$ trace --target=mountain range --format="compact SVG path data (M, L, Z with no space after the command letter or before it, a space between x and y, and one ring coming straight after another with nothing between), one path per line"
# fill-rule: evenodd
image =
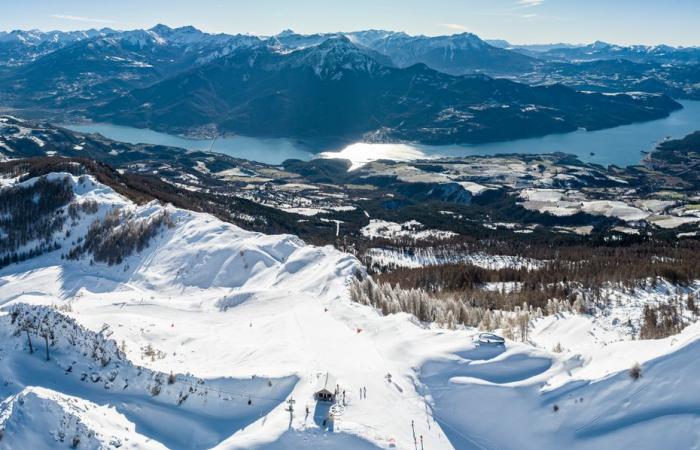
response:
M624 59L640 63L683 64L700 64L700 47L674 47L666 45L647 46L643 45L622 46L599 41L590 44L581 46L567 46L555 47L542 52L542 57L553 60L568 61L588 61L604 59Z
M148 30L117 31L109 29L67 32L14 31L0 35L0 55L9 55L0 69L0 104L27 109L38 108L93 119L183 133L238 133L265 136L285 136L344 139L413 140L428 143L472 143L535 136L584 128L596 129L663 117L681 106L666 96L696 98L700 65L686 64L673 70L656 63L631 63L621 58L607 64L609 68L601 77L590 64L557 60L549 52L569 50L566 46L539 52L547 57L539 59L514 49L493 46L470 33L430 37L381 30L303 35L288 30L271 37L205 33L192 27L172 28L160 24ZM605 93L620 93L631 89L659 95L599 96L580 93L563 86ZM638 64L622 85L617 70L625 64ZM671 49L685 55L690 49Z
M599 41L587 45L564 43L542 44L512 44L504 40L492 39L484 40L471 33L437 36L411 35L401 32L382 30L371 30L303 35L288 29L274 36L235 35L205 33L191 26L171 28L161 23L148 30L132 30L122 31L108 28L73 31L58 31L24 30L0 31L0 66L20 65L38 57L77 42L110 36L140 39L145 31L162 44L173 45L212 44L220 46L223 53L230 50L230 45L252 45L262 42L272 45L276 44L288 49L297 49L305 46L316 45L334 35L345 35L357 44L373 49L391 58L397 66L402 66L422 62L438 70L454 73L462 73L479 70L479 66L491 73L500 68L505 72L537 65L543 60L574 61L586 61L602 59L627 59L635 62L658 63L700 63L700 47L675 47L667 45L633 45L625 46Z
M421 36L412 36L402 32L365 31L347 34L353 41L388 56L397 67L406 67L420 63L442 72L457 75L468 73L485 73L493 76L506 75L531 71L543 63L532 57L491 45L470 32L452 35L431 37Z
M219 133L236 133L259 136L290 136L304 138L368 138L409 140L436 144L491 141L572 131L578 128L597 129L659 117L679 107L672 99L659 96L611 96L581 93L559 85L532 87L506 80L489 78L481 75L455 76L436 71L423 64L400 68L385 66L344 36L330 38L317 45L290 52L280 52L265 46L242 50L143 89L138 89L90 111L91 116L103 121L185 133L197 129L212 129Z

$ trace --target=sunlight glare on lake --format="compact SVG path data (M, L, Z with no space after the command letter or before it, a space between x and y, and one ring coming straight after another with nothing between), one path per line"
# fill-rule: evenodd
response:
M337 152L324 152L319 155L320 158L333 159L346 159L351 161L353 166L348 170L354 170L370 162L384 159L396 161L402 161L431 158L436 156L429 156L415 147L407 144L400 144L396 143L388 144L366 143L354 143Z

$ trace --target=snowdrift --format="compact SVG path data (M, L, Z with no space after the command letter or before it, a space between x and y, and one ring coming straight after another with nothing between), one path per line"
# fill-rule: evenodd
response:
M549 383L558 376L574 373L577 367L588 364L597 365L598 361L583 362L579 354L564 360L551 360L544 355L522 353L514 354L504 348L494 354L487 351L472 351L453 360L430 364L425 367L421 378L434 404L434 415L456 448L512 448L515 438L519 449L568 448L572 449L633 448L653 449L672 448L695 448L700 440L700 398L688 391L697 389L698 354L700 343L696 338L698 330L697 325L673 342L645 343L646 347L661 346L671 347L670 352L641 364L641 377L635 380L626 369L603 378L591 380L568 376L564 383L556 387ZM637 350L637 358L643 357L643 351ZM627 346L626 351L634 350L634 346ZM504 426L509 435L503 435Z

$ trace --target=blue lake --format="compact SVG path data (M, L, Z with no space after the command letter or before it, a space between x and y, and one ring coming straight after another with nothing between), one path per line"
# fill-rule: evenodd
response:
M158 132L148 129L135 128L104 123L89 123L77 125L61 125L66 128L74 131L86 133L98 133L105 137L113 140L135 144L139 143L179 147L191 150L211 151L228 155L233 157L271 164L279 164L285 160L292 159L311 160L315 155L311 148L300 142L288 139L268 138L259 138L240 136L213 139L195 139Z
M278 164L290 158L309 160L321 154L325 157L344 157L358 163L381 158L400 160L436 156L490 155L508 153L543 153L562 152L576 155L583 161L606 165L613 164L623 166L638 164L643 157L642 152L652 150L658 142L668 137L679 138L700 129L700 101L682 101L684 108L663 119L592 132L582 131L534 138L475 145L458 145L434 146L415 144L381 144L357 143L341 148L330 148L289 139L256 138L240 136L212 139L192 139L148 130L101 123L65 126L74 131L96 133L117 141L175 146L193 150L213 151L240 158L271 164Z

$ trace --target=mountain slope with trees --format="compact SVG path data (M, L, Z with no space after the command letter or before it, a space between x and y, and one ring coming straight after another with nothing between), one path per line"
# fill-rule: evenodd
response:
M290 52L279 52L267 47L244 49L229 56L144 89L138 89L90 112L95 119L140 127L180 132L208 130L212 133L236 133L258 136L288 136L305 138L370 139L397 139L436 144L488 142L572 131L581 128L593 130L663 117L681 106L668 97L651 95L641 96L587 94L557 85L532 87L510 81L479 76L451 76L418 64L402 69L384 66L345 37L333 37L316 46Z

